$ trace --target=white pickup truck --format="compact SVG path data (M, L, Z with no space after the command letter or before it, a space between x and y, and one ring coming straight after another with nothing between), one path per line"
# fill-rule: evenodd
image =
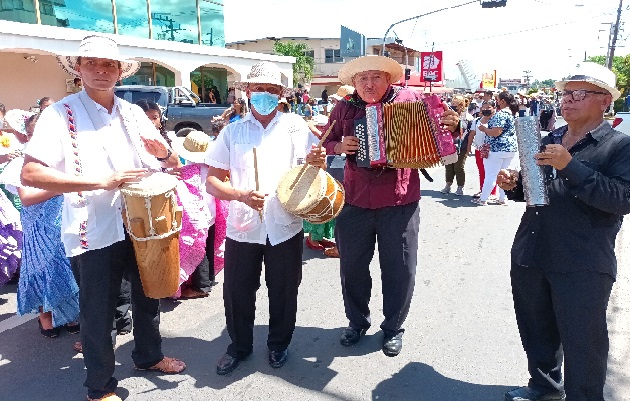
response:
M627 135L630 135L630 112L616 112L614 122L613 120L611 124L614 129L619 131Z

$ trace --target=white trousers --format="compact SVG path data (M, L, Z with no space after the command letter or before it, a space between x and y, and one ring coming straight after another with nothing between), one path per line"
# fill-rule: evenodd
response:
M516 152L490 152L487 158L483 160L485 172L485 177L480 198L481 201L487 201L493 188L496 184L496 179L499 172L502 169L508 168ZM505 197L505 192L499 188L499 201L504 201Z

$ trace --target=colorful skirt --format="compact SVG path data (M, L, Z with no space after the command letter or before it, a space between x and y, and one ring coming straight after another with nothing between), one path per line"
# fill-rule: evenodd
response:
M19 212L17 210L5 195L4 192L0 191L0 285L6 284L16 272L20 264L20 260L22 255L22 244L23 238Z
M53 327L57 327L79 320L79 289L73 274L61 240L61 213L63 202L63 196L57 196L44 202L23 208L21 215L24 232L24 250L17 295L18 307L18 314L39 313L40 306L44 312L52 312Z

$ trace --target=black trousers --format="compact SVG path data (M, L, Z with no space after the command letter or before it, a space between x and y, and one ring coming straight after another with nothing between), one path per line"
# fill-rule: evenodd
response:
M340 255L342 291L346 315L351 326L357 329L369 328L371 324L369 305L372 286L369 266L374 254L375 246L377 240L381 273L384 317L381 327L387 338L403 331L402 326L408 314L414 290L417 261L418 237L420 218L419 201L405 205L375 209L366 209L346 204L336 220L336 238Z
M564 358L564 387L568 401L604 401L603 392L606 376L609 344L606 315L607 306L614 280L609 274L595 272L553 273L533 267L525 267L513 264L511 271L511 278L515 312L522 343L528 359L528 368L530 375L529 387L546 392L562 388L562 364Z
M206 254L201 262L190 276L190 285L196 290L208 293L211 291L212 286L216 285L214 269L214 257L215 225L212 225L209 229L206 244Z
M303 231L290 239L272 247L268 240L265 245L241 242L230 239L226 239L224 278L224 301L227 329L232 342L228 348L227 353L234 357L249 355L253 348L253 329L254 325L256 293L259 287L263 261L265 265L265 278L269 300L269 331L267 343L268 348L273 351L284 351L291 342L296 320L298 289L302 276Z
M88 397L99 398L117 388L117 381L113 376L115 364L114 352L111 334L121 287L122 276L127 273L131 286L131 301L133 306L134 326L133 330L135 346L131 356L137 367L148 368L163 359L159 329L159 300L148 298L144 295L131 241L127 238L103 249L91 250L70 259L73 267L78 270L80 277L80 308L81 338L83 346L83 354L87 372L87 378L84 384L88 389Z

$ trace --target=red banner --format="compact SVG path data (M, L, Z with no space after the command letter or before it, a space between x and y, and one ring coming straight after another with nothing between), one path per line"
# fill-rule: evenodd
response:
M421 52L421 61L420 65L421 69L421 82L435 82L443 80L443 56L442 51L435 51L433 52Z

